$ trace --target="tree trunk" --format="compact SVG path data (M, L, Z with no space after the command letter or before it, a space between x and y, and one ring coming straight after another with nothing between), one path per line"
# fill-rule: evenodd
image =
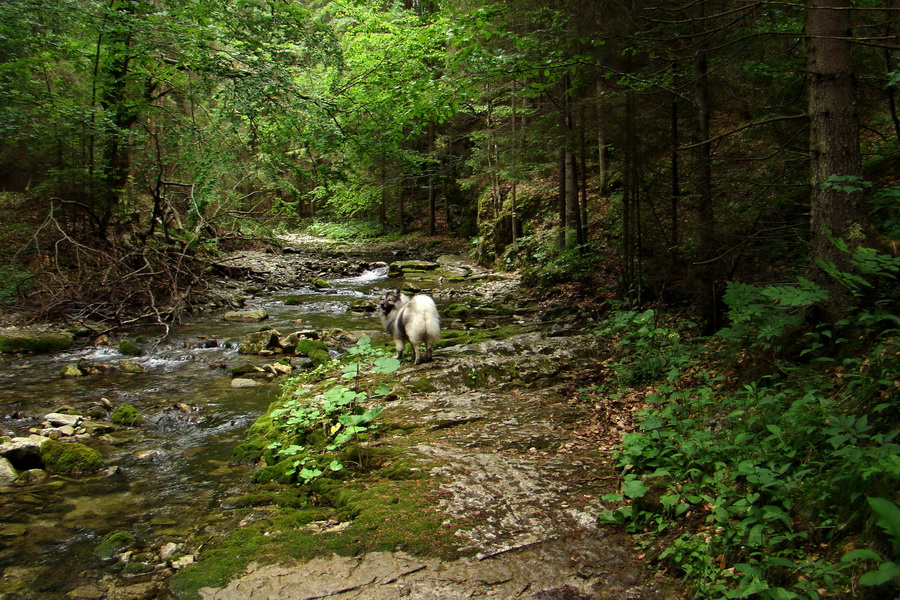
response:
M510 195L510 222L513 248L515 252L519 252L518 239L520 234L518 230L517 199L518 157L517 109L516 88L516 80L513 79L512 84L511 107L511 128L512 146L511 159L512 175Z
M707 57L702 51L698 56L695 64L697 80L695 89L697 109L697 138L700 143L697 147L697 158L698 162L696 183L697 189L697 209L699 244L698 288L700 305L705 323L705 333L714 333L719 328L719 298L721 284L719 280L720 269L716 257L717 248L715 214L713 204L711 155L710 130L710 107Z
M429 235L433 236L437 234L436 221L436 199L434 175L434 164L430 163L428 167L428 194L429 216ZM429 159L433 158L435 147L435 127L432 121L428 127L428 153Z
M807 62L809 85L811 214L811 253L816 281L831 293L824 309L829 318L841 318L850 303L851 297L843 286L824 272L823 266L833 265L842 272L853 272L849 253L838 248L834 241L845 245L852 251L865 241L868 220L860 192L849 193L823 185L832 175L858 177L861 173L861 160L859 142L859 126L854 73L851 58L850 0L806 0Z

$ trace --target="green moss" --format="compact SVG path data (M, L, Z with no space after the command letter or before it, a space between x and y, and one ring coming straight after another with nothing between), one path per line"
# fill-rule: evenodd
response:
M326 350L314 349L309 352L307 356L309 357L315 366L326 364L331 360L330 356Z
M152 564L145 562L132 562L127 564L123 570L123 574L133 576L146 574L151 572L155 569Z
M137 344L127 339L124 339L120 341L118 348L120 353L124 356L138 356L143 353L143 349Z
M452 317L461 318L466 316L469 314L470 310L468 306L464 304L452 304L444 310L444 315L448 317Z
M310 352L317 350L320 351L324 351L327 355L328 347L324 342L318 340L306 339L299 340L295 349L294 354L310 356Z
M102 559L109 559L119 554L134 543L135 539L133 535L124 531L114 531L106 536L102 542L94 549L94 554Z
M73 343L74 336L68 332L51 332L30 335L16 334L6 334L0 335L0 353L26 352L43 353L51 353L68 349Z
M53 440L49 440L41 445L41 456L47 470L55 473L70 474L94 471L102 467L104 463L102 455L96 450L78 442L61 442Z
M141 424L143 419L139 411L130 405L119 405L113 412L110 419L112 423L117 425L134 426Z
M355 482L340 482L317 480L314 485L315 495L323 506L311 507L300 510L286 506L272 509L267 516L231 533L215 547L204 550L197 562L175 574L171 586L179 598L196 598L200 587L221 587L240 573L252 562L264 563L287 559L305 560L333 554L352 556L368 552L401 550L418 556L437 556L449 559L459 558L459 539L455 534L456 528L444 525L447 516L438 508L437 484L428 477L398 481L377 479L368 479ZM346 523L352 521L347 527L332 531L309 525L330 520ZM232 518L242 519L241 511L237 510ZM271 491L277 488L271 484L264 489Z

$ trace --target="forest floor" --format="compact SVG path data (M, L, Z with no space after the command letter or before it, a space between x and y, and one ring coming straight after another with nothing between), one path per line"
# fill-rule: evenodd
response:
M223 584L204 587L198 593L204 600L347 599L457 599L474 598L566 600L671 599L684 597L677 584L649 568L630 537L613 526L598 524L603 495L617 491L618 479L612 453L632 424L632 415L643 406L639 393L607 398L583 391L604 376L603 356L610 353L575 317L549 319L548 304L527 298L515 275L506 274L488 286L489 302L518 302L517 327L506 327L483 318L469 319L468 326L494 330L484 341L445 345L430 364L404 366L395 376L406 392L387 405L381 417L384 432L369 450L382 458L380 470L394 473L344 484L339 492L328 492L338 510L318 522L304 524L303 542L284 530L285 519L274 506L261 506L236 515L246 530L239 545L219 549L230 555L249 553L255 558ZM311 543L320 549L311 555L297 550L295 546ZM192 576L214 567L201 557ZM356 494L365 498L356 504L348 498Z

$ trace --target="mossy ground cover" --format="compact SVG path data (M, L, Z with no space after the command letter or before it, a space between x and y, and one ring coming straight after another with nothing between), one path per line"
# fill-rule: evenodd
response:
M403 551L414 555L450 558L458 557L459 538L454 535L461 524L449 523L439 507L439 480L429 475L435 464L427 464L403 450L424 434L419 429L379 421L358 441L330 451L327 446L337 439L331 429L340 421L325 413L318 413L312 431L288 424L299 415L308 415L309 402L324 398L339 385L346 395L358 389L354 401L364 407L348 407L347 415L358 414L379 397L371 392L387 382L374 367L359 378L336 377L363 354L370 365L378 365L383 352L366 345L355 356L319 369L314 373L287 383L281 396L249 430L245 441L235 451L235 459L247 462L265 461L266 465L255 472L256 484L249 484L246 493L223 501L227 523L242 523L221 538L207 543L197 563L177 573L170 585L180 598L196 598L200 587L220 587L243 572L250 563L269 564L290 559L301 561L334 554L352 556L378 551ZM291 477L268 477L294 458L321 451L325 457L316 466L337 459L343 466L334 472L323 466L319 475L304 481L298 467ZM302 444L305 450L286 453Z

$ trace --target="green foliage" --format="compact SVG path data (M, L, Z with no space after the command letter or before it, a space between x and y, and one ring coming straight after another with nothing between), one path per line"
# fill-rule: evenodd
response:
M752 344L766 350L780 350L784 336L804 321L806 310L827 298L826 291L808 279L800 278L796 284L760 287L729 281L723 298L729 309L730 326L718 332L720 336L730 341L753 340Z
M615 348L611 365L615 374L618 385L624 387L656 381L668 375L672 378L693 361L692 350L685 342L685 332L695 326L691 321L679 319L663 319L659 313L651 308L643 311L631 310L617 310L597 328L596 333L609 338Z
M285 383L281 403L269 413L274 430L272 435L277 439L268 445L265 456L269 465L257 475L257 480L274 478L284 483L291 482L307 484L327 474L335 474L345 469L344 462L355 456L362 467L363 458L361 444L377 430L376 419L383 408L371 405L372 398L386 394L384 385L377 385L371 392L357 391L364 383L374 384L368 380L369 376L388 375L400 367L399 361L387 356L385 350L372 347L370 338L364 336L348 353L343 363L335 363L332 368L340 368L341 380L356 380L353 388L330 378L318 391L304 384L306 377L294 378ZM361 381L364 375L368 377L366 382Z
M756 287L733 284L726 294L733 326L722 337L747 352L776 352L790 333L798 356L819 356L813 362L790 364L782 357L777 374L763 376L737 390L724 383L719 375L686 367L690 361L672 361L665 381L649 395L636 432L625 434L619 460L624 474L620 492L603 498L615 504L602 514L605 521L624 524L651 546L664 538L671 540L658 555L663 564L689 580L697 598L819 598L822 589L845 594L853 584L856 562L867 561L871 566L858 583L889 586L898 572L896 557L900 508L882 495L900 485L900 422L895 388L900 359L897 318L878 302L849 314L842 324L823 324L812 330L803 322L804 310L823 299L821 288L801 279L796 285ZM661 348L652 314L629 311L609 318L606 333L622 332L637 355L637 342L653 348ZM889 549L884 553L866 549L844 554L823 551L852 536L868 536ZM865 344L834 338L830 332L840 329L858 332ZM873 527L862 508L864 498L876 516ZM697 355L697 360L707 364L713 357ZM872 277L883 273L879 265Z
M596 267L597 259L588 247L569 247L559 251L557 232L548 230L520 238L518 242L521 249L517 256L510 255L507 259L507 268L522 268L522 281L527 285L547 286L570 281L588 282Z
M345 222L332 222L321 220L317 220L313 222L305 224L304 229L308 234L335 240L347 240L370 239L377 237L381 234L380 227L377 223L365 220L349 220Z

